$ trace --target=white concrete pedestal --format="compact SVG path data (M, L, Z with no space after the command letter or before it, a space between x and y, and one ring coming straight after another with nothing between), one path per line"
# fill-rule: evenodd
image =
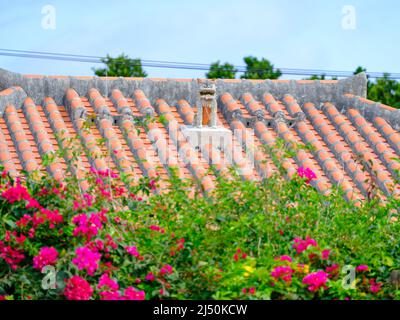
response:
M204 148L205 145L210 144L215 148L220 150L224 150L232 145L232 132L224 127L210 127L206 126L202 127L187 126L183 126L181 131L193 148L200 150Z

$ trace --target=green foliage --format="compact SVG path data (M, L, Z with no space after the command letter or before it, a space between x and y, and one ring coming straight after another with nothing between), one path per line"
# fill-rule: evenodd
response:
M101 60L106 66L106 68L93 68L93 70L97 76L124 77L146 77L147 73L143 70L142 65L140 59L130 59L126 54L122 54L115 58L113 58L107 54L106 58L102 58Z
M373 101L379 102L386 105L396 108L400 108L400 82L389 78L390 74L385 72L383 78L380 78L373 82L368 79L367 85L368 89L367 98ZM355 70L354 74L368 71L366 69L360 66Z
M320 75L312 75L311 77L303 79L306 80L326 80L326 75L324 74ZM337 77L331 77L331 80L337 80Z
M234 79L237 71L236 70L234 66L234 65L228 63L220 64L220 60L211 64L209 72L205 76L209 79Z
M92 299L102 299L101 290L97 288L101 276L106 272L119 283L121 297L125 288L131 287L145 292L146 299L400 299L399 283L393 283L393 276L400 268L400 225L397 220L400 204L398 199L389 197L384 204L375 199L358 207L344 200L341 190L334 188L328 196L322 195L298 176L287 182L283 177L282 157L290 157L291 151L279 141L276 147L267 149L281 173L261 182L242 180L232 168L230 180L217 175L217 188L210 194L204 195L191 180L181 180L172 170L169 193L155 193L153 187L157 182L145 178L129 188L120 185L130 185L128 180L95 171L85 177L90 187L85 192L81 191L75 176L70 176L62 185L46 176L28 175L22 184L31 198L37 200L41 207L63 218L54 222L48 212L36 207L28 207L27 197L18 197L22 188L10 198L10 189L19 184L6 174L0 175L0 299L65 299L65 280L77 275L88 282L93 290ZM58 288L45 290L42 285L44 274L32 264L42 247L54 247L59 254L55 267L58 273ZM88 247L100 242L108 249L99 250L101 258L93 276L73 263L78 247ZM89 216L102 213L105 219L91 239L74 232L78 225L74 219L79 215ZM356 271L355 289L343 287L346 275L340 271L347 265L368 265L368 271ZM324 286L312 292L304 281L305 276L323 271L329 275ZM290 281L274 278L271 272L282 266L293 269ZM294 247L295 239L313 239L316 244L298 253ZM17 262L6 262L8 246L24 254L24 259ZM135 246L140 255L136 257L127 253L127 246ZM21 224L21 217L34 217L35 223ZM162 269L166 264L172 267L172 273L163 273ZM371 280L379 284L377 292L372 289ZM291 261L280 260L282 255L289 256ZM145 280L151 271L155 280ZM22 242L16 239L23 235L27 238Z
M368 94L368 99L375 101L380 102L386 105L396 108L400 108L400 83L395 80L388 78L389 74L385 73L383 78L377 79L375 83L371 83L369 87Z
M305 79L307 80L325 80L326 76L325 78L325 74L320 75L322 76L316 75L314 75L308 78Z
M360 73L368 71L367 70L367 69L361 66L358 66L354 72L352 73L355 75Z
M269 60L263 58L259 61L256 57L248 56L243 59L246 64L246 72L240 77L243 79L278 79L282 74L279 69L274 69L273 63L272 65Z
M389 78L390 74L386 72L383 77L372 82L367 74L368 81L367 84L367 98L373 101L379 102L386 105L396 108L400 108L400 82ZM325 80L326 76L323 74L321 75L314 75L308 78L305 78L305 80ZM359 65L353 73L355 75L367 71L367 69ZM332 80L336 80L338 78L332 77Z

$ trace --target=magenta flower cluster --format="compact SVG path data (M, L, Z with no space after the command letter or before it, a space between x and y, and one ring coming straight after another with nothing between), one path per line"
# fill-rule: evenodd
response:
M139 252L138 251L136 246L128 246L125 248L127 252L131 255L135 256L137 258L141 257L140 256Z
M274 268L275 269L271 272L271 276L277 280L280 279L288 283L292 281L292 275L294 271L290 266L278 266Z
M81 270L85 269L87 271L88 275L93 276L95 272L99 267L99 263L101 256L101 254L95 251L93 251L86 247L81 247L76 249L76 258L72 258L72 263L76 265L80 271Z
M321 287L326 288L326 284L328 277L327 273L325 273L325 272L321 270L316 272L311 273L304 277L302 283L308 285L308 290L312 291L313 292L318 291Z
M70 300L89 300L93 294L93 290L90 285L89 282L84 279L80 277L75 275L66 281L66 286L64 290L64 294L67 299Z
M57 261L58 256L58 252L55 248L51 247L42 247L40 250L38 255L33 258L33 267L40 270L44 267L50 265L55 265Z
M308 236L307 236L305 240L304 240L300 238L296 238L294 239L294 243L292 247L295 249L298 254L299 254L306 250L310 246L316 247L318 246L316 241Z
M80 214L75 216L72 221L77 227L73 231L73 235L76 236L80 235L84 236L89 240L94 236L98 235L99 230L103 228L103 223L106 219L103 212L97 213L92 213L88 216L87 214Z
M309 168L299 167L297 170L298 175L302 178L304 178L306 179L306 183L309 184L312 180L317 178L316 174Z

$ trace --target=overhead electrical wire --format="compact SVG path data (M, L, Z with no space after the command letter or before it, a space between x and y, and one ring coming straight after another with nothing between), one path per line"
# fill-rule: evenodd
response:
M36 51L8 49L0 48L0 55L5 56L51 60L78 62L104 64L103 60L107 57L84 55ZM140 66L154 68L162 68L183 69L190 70L209 71L211 64L169 61L151 60L142 60L141 58L140 63L132 63L132 66ZM312 76L314 75L330 77L348 77L353 75L354 73L350 71L338 71L314 69L273 68L279 70L284 75ZM366 72L370 78L382 78L385 74L381 72ZM239 73L243 73L247 71L246 66L233 66L235 71ZM390 79L400 79L400 73L390 73L388 77ZM251 72L261 72L266 71L263 69L252 69ZM118 63L118 61L113 61L113 63ZM125 64L127 62L120 62Z

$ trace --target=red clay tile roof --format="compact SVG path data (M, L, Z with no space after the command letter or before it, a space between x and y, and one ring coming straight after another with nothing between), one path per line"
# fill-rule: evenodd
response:
M277 169L270 156L263 151L263 145L273 146L278 138L288 142L311 145L314 149L297 149L292 159L277 155L290 178L296 173L298 167L309 167L318 177L311 183L321 192L328 192L332 185L339 185L344 191L347 199L362 200L370 196L372 184L376 184L384 198L393 193L400 194L399 177L400 163L393 160L400 157L400 111L366 99L366 79L364 74L338 81L326 81L216 80L218 104L218 124L232 131L233 137L230 146L232 153L207 143L198 150L185 138L180 128L194 123L198 82L191 79L163 79L113 78L21 75L0 69L0 163L16 177L23 169L30 172L40 168L59 180L71 173L82 179L81 188L86 189L84 178L90 167L103 171L109 169L123 171L133 184L142 176L153 178L160 175L160 190L168 187L169 168L173 167L181 178L188 177L197 179L205 191L212 191L217 184L216 175L231 176L228 168L234 165L245 180L268 179ZM43 168L44 158L60 148L72 147L69 138L80 135L80 143L87 152L74 160L71 148L60 161ZM147 125L138 125L133 119L150 115ZM211 162L215 165L216 172L209 172ZM94 118L94 123L87 127L87 119ZM97 141L103 137L105 145Z

